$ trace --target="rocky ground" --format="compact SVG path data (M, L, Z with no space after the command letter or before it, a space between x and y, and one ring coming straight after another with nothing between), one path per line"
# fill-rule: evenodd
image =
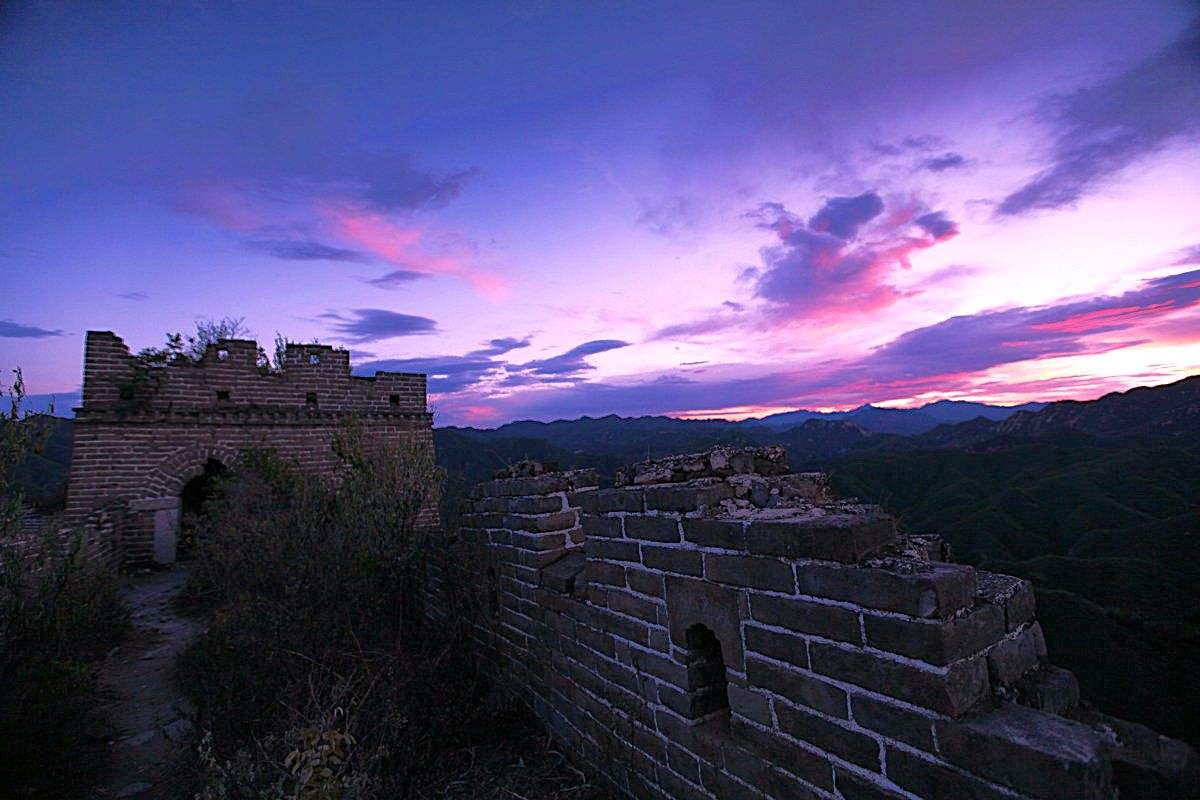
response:
M179 567L168 571L144 573L130 578L122 594L132 611L132 630L122 644L109 653L100 670L101 706L98 711L95 736L107 749L106 766L93 794L97 798L160 798L173 796L189 781L183 767L191 748L193 729L184 695L174 680L174 658L201 633L203 622L180 615L173 602L187 580L186 569Z

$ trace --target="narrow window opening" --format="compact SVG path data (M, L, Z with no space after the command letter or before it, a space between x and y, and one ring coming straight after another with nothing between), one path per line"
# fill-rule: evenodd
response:
M698 722L713 719L729 720L727 712L729 707L726 669L719 640L711 629L701 624L696 624L687 630L685 636L686 648L685 661L688 679L688 705L691 721Z
M399 394L389 394L389 405L393 407L398 407L400 403L400 398Z
M313 353L309 355L309 365L316 365L320 364L320 355Z
M306 404L310 406L317 406L318 402L317 392L307 392L306 395Z
M230 390L217 390L216 393L217 400L220 402L225 402L230 400Z
M230 355L229 350L225 349L221 349L217 351L217 358L221 361L225 361L229 359Z

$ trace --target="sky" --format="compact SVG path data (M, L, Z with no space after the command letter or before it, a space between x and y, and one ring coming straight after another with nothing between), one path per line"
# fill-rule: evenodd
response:
M1200 16L1187 2L959 2L621 3L4 3L0 19L0 381L20 366L30 393L68 398L79 389L85 330L113 330L137 351L207 318L236 317L267 347L276 335L349 348L356 374L390 370L427 372L435 424L478 425L607 414L742 418L798 408L845 409L867 402L905 408L944 398L1004 403L1089 397L1200 373Z

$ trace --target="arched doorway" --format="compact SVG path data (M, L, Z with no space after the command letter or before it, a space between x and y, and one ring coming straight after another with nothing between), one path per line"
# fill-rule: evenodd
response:
M686 646L684 658L687 669L689 705L692 723L712 719L726 719L729 706L726 668L719 639L711 629L698 623L689 627L685 634Z
M209 458L205 464L203 470L185 483L180 492L180 507L181 515L179 532L178 558L186 559L195 555L197 544L197 537L202 526L205 505L214 495L217 483L221 477L227 474L227 468L219 459Z

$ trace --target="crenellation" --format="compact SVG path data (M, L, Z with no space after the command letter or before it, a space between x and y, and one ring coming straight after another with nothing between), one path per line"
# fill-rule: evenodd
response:
M1178 756L1147 760L1145 740L1118 758L1101 724L1079 718L1078 685L1070 674L1049 664L1029 582L950 563L940 538L900 534L891 518L876 507L833 498L822 475L790 475L780 451L723 449L635 465L621 472L616 488L598 489L588 471L560 472L527 462L473 489L473 528L462 531L460 565L483 563L504 576L495 614L479 623L477 642L503 682L520 695L571 753L627 797L905 799L965 797L1037 800L1127 797L1128 775L1148 775L1179 797L1196 785ZM484 570L465 567L456 584L487 592Z

